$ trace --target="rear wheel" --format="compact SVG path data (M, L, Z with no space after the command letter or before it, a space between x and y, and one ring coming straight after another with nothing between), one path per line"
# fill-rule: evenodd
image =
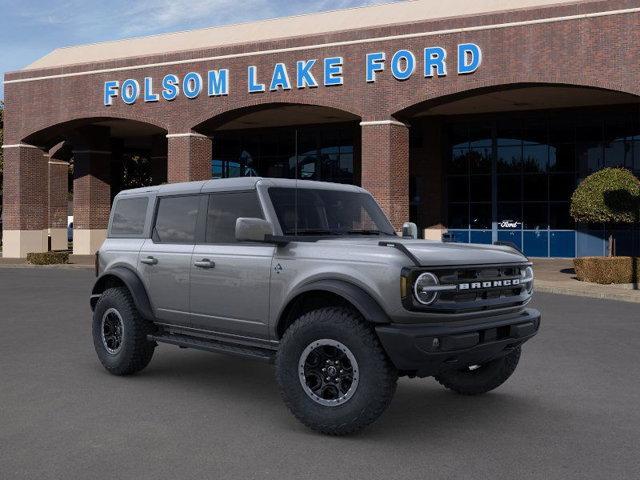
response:
M95 307L92 328L94 347L101 363L110 373L117 375L127 375L135 373L145 368L152 358L156 342L147 341L147 335L152 332L152 324L141 317L128 290L122 287L108 289L102 294Z
M331 435L343 435L356 432L376 420L389 405L396 388L397 372L386 356L373 330L354 312L348 309L328 307L313 311L302 316L288 329L282 339L276 360L276 374L281 393L287 406L300 421L312 429Z
M518 347L505 356L495 359L484 364L469 366L463 369L446 371L439 374L434 377L441 385L460 394L467 395L474 395L486 393L502 385L514 372L518 364L521 353L520 347Z

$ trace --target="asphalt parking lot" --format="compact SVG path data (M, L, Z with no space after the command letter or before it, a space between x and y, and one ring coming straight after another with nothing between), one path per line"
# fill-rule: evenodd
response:
M640 307L635 304L538 293L534 304L544 313L542 332L525 347L518 371L503 387L482 397L468 398L450 393L430 379L417 380L401 379L393 404L378 422L356 437L330 438L308 431L291 416L280 399L271 366L203 352L161 345L149 367L136 377L118 378L107 374L96 360L91 340L88 295L93 279L91 271L82 269L0 269L0 479L287 479L454 479L627 479L640 479Z

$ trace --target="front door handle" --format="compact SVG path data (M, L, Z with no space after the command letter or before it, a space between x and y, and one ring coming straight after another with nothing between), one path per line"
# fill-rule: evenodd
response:
M198 267L199 268L203 268L207 269L215 267L215 263L212 261L208 259L201 259L203 260L194 262L194 266Z
M147 256L149 257L143 258L140 261L140 262L147 265L155 265L158 263L158 259L152 256Z

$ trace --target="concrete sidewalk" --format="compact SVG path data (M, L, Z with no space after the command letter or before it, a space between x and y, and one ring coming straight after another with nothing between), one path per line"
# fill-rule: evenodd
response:
M607 285L578 281L575 276L572 259L545 259L532 259L535 272L535 291L544 292L623 301L640 303L640 290L634 288L634 284Z

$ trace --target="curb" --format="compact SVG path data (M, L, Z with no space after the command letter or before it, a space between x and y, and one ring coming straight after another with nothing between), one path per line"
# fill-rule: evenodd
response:
M616 292L612 292L607 290L595 292L587 290L578 285L574 286L566 286L560 285L556 282L552 282L536 280L534 287L534 292L548 293L575 296L609 300L622 301L632 303L640 303L640 291Z

